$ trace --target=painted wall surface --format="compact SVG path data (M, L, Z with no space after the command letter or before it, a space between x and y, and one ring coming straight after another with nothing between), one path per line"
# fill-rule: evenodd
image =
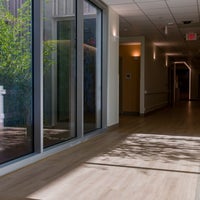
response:
M141 45L139 44L135 44L131 45L133 44L128 45L124 44L125 45L120 45L119 51L119 55L123 57L128 56L128 57L139 56L141 55Z
M141 37L120 38L120 44L124 43L139 42L141 43L141 57L140 80L140 114L144 114L157 109L164 106L169 103L168 102L168 69L165 65L165 58L164 54L158 47L154 48L153 42L141 36ZM153 58L155 52L155 61Z
M146 53L145 58L145 113L149 112L162 107L168 104L168 69L165 64L165 56L163 52L158 48L160 47L154 47L152 42L147 40L146 39L145 49ZM154 60L153 56L155 52L155 58Z
M191 84L191 98L192 100L199 99L200 99L200 82L199 84L200 80L199 81L200 77L200 70L196 69L192 69Z
M108 30L108 80L107 101L107 126L111 126L119 123L119 17L110 7L109 9Z
M145 112L145 108L144 106L145 98L145 66L145 54L146 56L145 47L145 37L143 36L139 36L141 37L132 37L120 38L120 43L121 45L135 43L140 43L141 46L140 47L141 54L140 59L140 103L140 110L139 112L142 116Z
M140 63L141 45L120 45L119 51L120 61L121 59L120 74L120 112L123 113L139 113L140 107L139 109L140 101ZM136 60L134 57L132 56L136 56Z

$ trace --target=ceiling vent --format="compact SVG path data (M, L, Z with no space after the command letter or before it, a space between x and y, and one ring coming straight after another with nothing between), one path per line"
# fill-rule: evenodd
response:
M183 21L183 24L188 25L186 24L191 24L192 21L190 20L187 20Z

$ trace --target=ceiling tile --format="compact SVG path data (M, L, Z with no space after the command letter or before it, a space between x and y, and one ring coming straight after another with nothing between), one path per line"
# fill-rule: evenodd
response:
M178 14L181 13L179 14L184 14L185 16L186 8L181 6L180 6L178 7L172 7L169 9L173 12L171 13ZM198 11L197 6L187 6L187 14L190 13L198 13Z
M147 8L145 9L150 9L154 8L152 9L161 8L166 8L167 6L167 4L163 1L156 1L158 2L153 2L149 3L145 2L137 3L137 4L140 8L144 9Z
M121 6L123 5L112 5L112 7L115 11L115 9L119 11L123 10L127 11L131 10L134 11L136 11L140 9L136 6L138 5L132 4L124 4L126 5Z
M140 12L142 11L132 12L134 11L119 11L118 13L121 15L125 16L123 17L131 16L135 18L141 18L141 14L142 15L144 14Z
M197 0L168 0L166 1L170 8L171 7L179 7L182 6L180 7L187 6L185 7L193 5L197 5Z
M134 2L139 3L148 3L157 2L166 1L164 0L133 0Z
M161 8L159 9L154 9L142 10L144 11L146 15L151 16L157 16L166 15L171 16L171 14L167 8Z
M174 13L175 20L177 18L182 18L186 20L192 20L194 17L195 19L198 18L198 14L196 13L187 13L187 15L185 15L182 13Z
M109 5L122 4L133 3L133 1L131 0L102 0L103 2Z
M149 17L151 20L152 21L156 23L162 22L171 23L169 22L174 23L175 23L174 18L170 16L167 14L168 15L156 16L149 16Z
M122 6L120 5L113 5L111 6L113 10L115 10L119 15L126 16L130 16L130 15L134 16L143 15L143 13L141 11L136 5L132 4L127 4Z

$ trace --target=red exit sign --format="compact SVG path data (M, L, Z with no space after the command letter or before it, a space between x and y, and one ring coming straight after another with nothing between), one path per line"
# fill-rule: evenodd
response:
M197 33L187 33L186 36L186 40L191 41L197 40Z

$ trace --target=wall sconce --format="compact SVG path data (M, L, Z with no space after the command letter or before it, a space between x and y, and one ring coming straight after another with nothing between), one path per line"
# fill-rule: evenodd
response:
M113 40L116 41L119 39L119 36L114 36L113 34Z
M116 41L120 38L119 37L116 32L117 31L113 30L113 35L112 33L113 37L113 40Z
M165 67L168 67L168 55L165 55Z
M153 60L156 60L156 45L153 45Z

